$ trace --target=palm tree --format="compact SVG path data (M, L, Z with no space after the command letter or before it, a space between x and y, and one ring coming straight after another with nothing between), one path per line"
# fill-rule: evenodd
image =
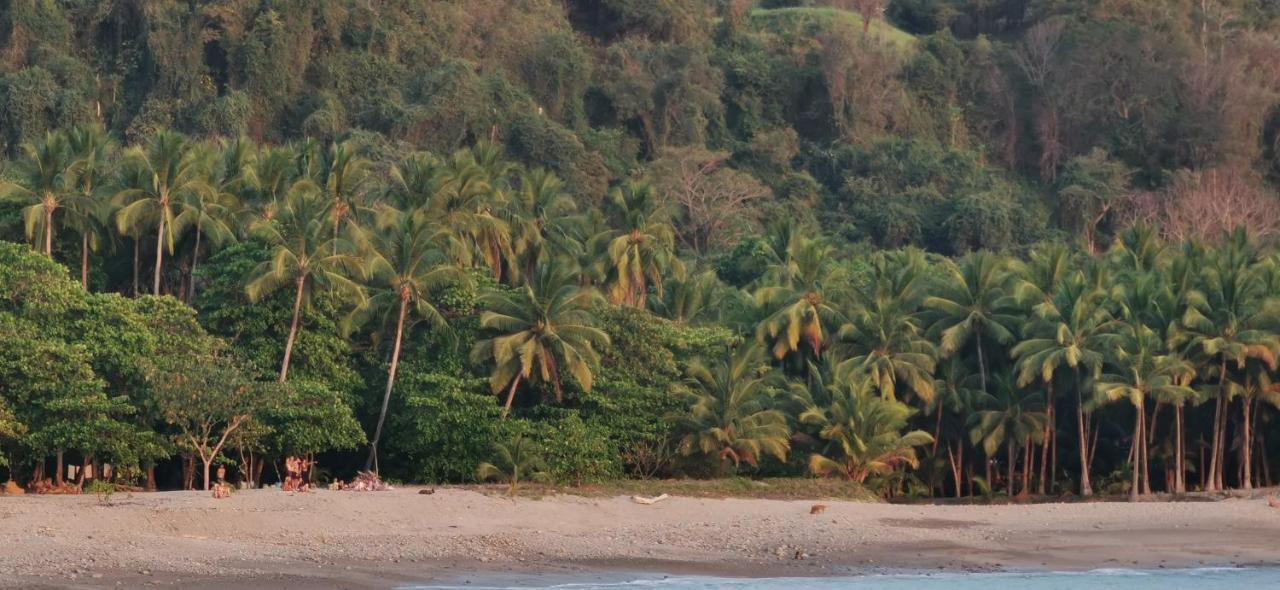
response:
M721 283L713 270L707 270L696 274L688 275L683 279L669 276L667 285L662 296L650 300L650 308L656 314L682 325L711 321L721 312L726 287Z
M108 216L109 208L104 189L112 179L111 160L113 145L102 125L87 125L73 128L67 133L68 146L71 159L68 171L79 197L68 202L68 209L73 213L67 221L81 236L81 281L84 289L88 289L89 252L100 250L107 235L105 220Z
M864 483L869 476L890 473L903 465L917 467L919 463L916 448L933 442L933 437L921 430L903 433L914 410L905 404L876 394L874 381L865 374L853 374L841 377L830 387L832 399L828 407L810 406L799 415L800 422L819 427L819 437L828 442L824 452L810 455L809 468L814 475L826 477L837 474L854 483Z
M976 351L983 392L987 390L988 370L983 341L984 336L1000 344L1009 344L1015 339L1014 332L1020 323L1009 288L1012 275L1008 261L990 252L981 251L967 255L958 262L947 261L945 266L946 278L938 284L937 294L926 298L922 305L931 312L932 323L930 330L940 341L939 352L944 357L955 353L972 341Z
M125 188L114 198L123 207L116 212L117 229L123 234L128 234L141 227L154 227L156 232L156 252L153 294L159 296L163 266L163 255L166 248L171 252L186 220L178 218L188 199L206 197L213 191L208 183L206 166L198 151L183 135L170 131L162 131L150 140L146 146L130 148L125 155Z
M520 274L527 276L532 275L537 264L545 262L552 256L566 252L570 247L568 242L572 241L572 227L576 210L576 203L564 190L563 183L551 172L539 168L523 173L520 177L520 189L507 194L508 200L504 217L512 231L512 246L513 266L510 280L516 280Z
M300 312L309 295L317 290L327 290L339 293L358 306L365 301L364 291L351 277L362 278L364 274L363 262L350 240L329 235L325 217L329 205L323 197L299 185L286 198L271 219L262 218L254 221L251 232L272 247L271 259L262 263L254 270L246 287L246 293L251 301L257 301L287 285L293 285L295 293L290 326L278 380L286 382L295 340L298 332Z
M663 277L669 270L678 277L684 273L683 264L675 254L673 233L668 210L659 204L653 186L648 181L628 181L613 190L610 195L613 212L612 228L592 239L603 244L608 271L608 299L612 304L636 307L645 307L650 285L661 295Z
M1217 366L1218 393L1215 414L1207 488L1211 491L1223 488L1223 457L1226 445L1224 440L1231 393L1237 386L1228 371L1230 364L1242 370L1250 359L1262 361L1274 368L1276 354L1280 347L1280 337L1264 328L1276 319L1278 311L1267 304L1272 296L1266 289L1258 254L1242 229L1230 234L1218 249L1211 263L1203 266L1199 288L1188 295L1188 306L1182 321L1182 330L1175 335L1175 343L1183 344Z
M1149 490L1149 469L1145 441L1147 437L1145 401L1148 397L1185 398L1193 394L1189 388L1177 384L1176 375L1187 370L1172 358L1161 354L1164 343L1162 338L1148 326L1126 322L1121 328L1109 362L1118 372L1102 375L1095 384L1098 402L1129 401L1135 408L1135 421L1130 459L1132 465L1130 500L1137 501L1143 482Z
M1107 351L1111 346L1112 331L1115 325L1106 292L1089 283L1079 271L1061 278L1052 297L1037 304L1024 331L1026 338L1012 348L1011 354L1016 360L1017 387L1026 387L1039 378L1051 392L1060 369L1067 368L1074 372L1077 397L1077 419L1081 468L1080 473L1081 496L1092 495L1089 471L1086 401L1081 383L1081 372L1087 370L1093 376L1100 372Z
M508 443L494 442L491 448L494 454L493 461L481 463L476 469L476 478L481 481L495 480L508 483L507 495L514 495L522 480L544 481L549 479L546 462L542 457L542 450L536 442L521 434L515 434Z
M793 242L784 263L774 266L767 275L776 285L760 288L754 293L758 306L774 310L757 327L757 339L769 346L775 359L781 359L807 345L814 359L819 359L825 346L828 327L840 326L844 318L831 300L840 294L844 273L832 264L832 248L816 240L800 238Z
M495 208L501 208L504 195L498 185L503 179L490 177L488 169L477 163L474 152L462 150L456 153L441 166L438 172L440 179L418 178L412 186L424 190L414 193L416 199L426 202L433 215L443 226L451 228L460 243L466 244L464 251L460 253L459 260L462 264L471 265L478 259L488 266L496 282L502 280L504 263L513 259L511 244L512 230L508 223L494 213Z
M363 203L364 192L370 179L370 163L358 155L356 147L350 142L332 143L328 152L327 165L320 183L324 190L329 202L328 215L331 219L334 251L336 255L342 225L352 220Z
M790 432L785 414L773 406L774 380L760 349L755 346L744 346L711 365L699 360L694 362L688 370L685 382L689 392L689 410L676 416L677 426L684 434L679 443L680 452L687 456L696 453L717 457L722 467L732 464L735 471L743 463L756 467L765 454L784 462L790 446Z
M976 445L981 442L988 458L994 457L1002 443L1007 449L1007 493L1011 498L1014 494L1014 470L1018 455L1018 447L1025 444L1027 451L1025 455L1023 479L1023 493L1028 492L1027 483L1029 479L1032 443L1041 442L1047 417L1044 411L1044 401L1039 392L1024 390L1018 387L1012 374L1003 372L996 375L992 381L992 391L982 393L979 407L984 408L970 415L971 431L971 442Z
M480 320L481 328L495 332L493 337L477 342L471 353L474 362L493 361L494 367L490 377L491 390L497 395L505 388L507 392L503 416L509 415L517 389L522 381L552 385L558 402L563 399L561 371L567 371L585 391L590 391L593 383L593 366L598 363L599 349L609 345L609 335L596 327L590 308L599 295L594 290L581 288L551 265L543 265L529 283L509 291L491 291L482 297L483 312Z
M933 380L936 353L934 345L925 337L920 323L917 281L924 263L919 253L909 254L899 261L892 255L881 253L872 258L872 275L866 287L855 290L855 309L848 314L849 321L840 330L839 337L846 342L853 356L841 364L839 370L864 372L870 377L882 396L888 399L898 399L897 386L901 383L922 400L928 403L934 395Z
M194 300L196 292L196 274L203 237L207 239L212 246L217 247L236 238L236 214L240 212L241 204L237 194L246 188L251 179L245 176L250 170L245 160L247 156L246 145L243 141L234 143L222 152L220 160L209 176L209 190L184 194L182 210L175 220L175 227L194 227L194 244L191 257L190 273L191 277L185 299L189 304ZM212 148L202 157L213 158Z
M348 320L362 319L374 314L382 314L386 325L387 316L394 316L395 336L385 392L365 466L366 471L373 470L377 460L377 449L394 386L406 325L422 321L437 330L448 330L447 320L430 299L444 286L466 281L466 276L451 262L441 245L448 237L440 227L432 223L426 211L422 209L407 211L386 207L378 213L376 230L357 232L367 259L368 286L372 292L365 304L356 308Z
M32 240L45 255L52 258L52 247L55 230L55 212L66 205L68 199L77 195L68 168L73 157L65 134L58 132L48 132L42 142L23 144L21 149L24 155L17 167L18 182L0 182L0 196L28 204L22 211L27 238Z

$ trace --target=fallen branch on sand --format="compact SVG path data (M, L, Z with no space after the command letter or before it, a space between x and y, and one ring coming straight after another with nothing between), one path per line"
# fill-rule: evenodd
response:
M665 493L655 497L632 496L632 501L638 504L647 505L652 505L670 498L668 494Z

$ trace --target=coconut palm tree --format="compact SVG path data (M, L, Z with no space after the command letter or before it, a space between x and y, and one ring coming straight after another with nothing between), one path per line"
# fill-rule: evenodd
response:
M375 228L355 231L365 257L370 295L364 304L357 307L348 318L347 325L377 315L383 316L381 325L395 324L395 335L385 391L365 467L366 471L375 469L378 445L394 386L406 327L423 321L436 330L448 330L447 320L431 300L444 286L466 282L466 275L457 268L446 254L448 233L432 222L426 210L403 211L386 206L378 212Z
M563 400L562 372L568 372L584 390L590 391L593 383L593 367L598 364L599 350L610 343L608 335L594 326L596 320L589 309L599 296L594 290L580 287L552 265L543 265L529 282L510 291L492 291L482 296L481 302L484 309L480 319L481 327L493 333L492 337L477 342L470 354L474 362L494 362L489 382L495 395L505 389L504 417L510 412L517 389L522 382L547 384L553 387L557 401Z
M183 206L175 221L175 226L193 228L194 238L190 267L191 276L186 295L188 305L194 300L196 292L196 275L203 238L216 248L236 238L237 222L236 215L241 212L241 202L238 195L249 188L252 178L245 175L253 173L246 160L248 156L246 142L238 141L233 143L218 155L211 146L202 147L206 151L203 157L219 160L211 168L208 182L209 190L183 194Z
M538 168L521 174L519 190L507 193L507 205L503 216L512 231L512 254L514 263L509 278L514 281L521 275L527 276L533 274L535 266L558 254L562 254L569 250L573 235L576 207L574 200L565 192L562 182L551 172Z
M438 181L423 183L421 178L413 186L421 188L424 192L416 192L441 224L452 229L459 242L467 246L459 257L460 263L470 266L481 260L489 268L496 282L502 280L504 264L513 259L511 244L512 230L507 222L495 213L495 209L502 210L505 196L500 186L504 179L489 177L488 169L477 163L474 152L463 150L457 152L440 167Z
M978 407L983 408L970 415L971 430L970 435L972 444L982 444L984 452L988 458L993 458L1003 443L1007 450L1007 495L1014 496L1014 470L1018 455L1018 447L1025 445L1027 451L1024 463L1023 494L1027 492L1027 483L1029 479L1032 442L1041 442L1047 417L1044 411L1044 402L1040 392L1019 388L1012 373L1000 372L991 380L992 391L981 393Z
M1186 398L1193 394L1189 388L1179 385L1177 375L1188 369L1176 359L1161 354L1165 340L1147 325L1125 322L1119 330L1115 348L1110 351L1108 363L1116 372L1101 375L1095 382L1097 401L1101 403L1125 400L1134 406L1135 420L1131 453L1131 478L1130 501L1136 501L1144 484L1149 489L1149 469L1145 441L1147 437L1145 403L1148 398Z
M144 146L130 148L125 155L124 189L115 196L116 203L121 206L116 215L117 228L121 234L129 234L140 228L154 228L156 233L156 251L153 295L160 295L164 251L173 252L175 243L187 220L179 217L189 199L209 197L213 190L208 182L206 162L192 143L183 135L170 131L161 131Z
M356 146L350 141L332 144L327 153L326 167L322 168L323 176L318 183L322 187L329 202L329 208L327 212L332 224L333 247L337 249L342 226L354 219L359 208L364 205L363 198L371 178L369 161L359 156ZM334 249L334 255L338 254L338 250Z
M245 289L251 301L258 301L286 285L294 288L292 317L281 366L279 381L286 381L299 324L301 310L313 292L323 290L336 292L357 306L362 305L366 298L363 288L353 279L362 280L366 273L363 262L352 242L344 237L333 238L326 220L329 204L325 196L312 191L305 185L297 185L276 210L272 219L262 218L254 221L251 233L271 246L271 258L255 268Z
M1224 440L1228 413L1232 393L1239 385L1228 371L1231 365L1242 370L1251 358L1275 367L1280 338L1266 327L1276 320L1277 309L1267 303L1273 296L1262 279L1264 267L1256 250L1244 230L1237 230L1228 236L1212 257L1212 263L1202 266L1198 288L1188 294L1188 306L1182 321L1182 328L1175 336L1175 344L1184 344L1203 359L1216 365L1218 386L1207 488L1211 490L1223 489L1223 457L1226 445Z
M27 205L22 212L27 237L47 256L52 258L52 247L55 231L55 213L67 204L68 199L79 195L68 169L73 158L65 133L49 132L42 141L23 144L21 148L23 155L17 166L17 182L0 182L0 198L7 198Z
M1052 298L1037 303L1023 331L1026 337L1012 348L1018 387L1026 387L1039 379L1049 390L1053 389L1056 376L1065 368L1074 373L1077 398L1077 420L1081 465L1080 474L1081 496L1092 495L1089 471L1086 405L1081 376L1087 371L1090 377L1099 373L1109 349L1115 324L1106 292L1087 281L1079 271L1065 276L1055 288Z
M925 337L919 314L920 297L917 286L917 280L924 265L922 255L918 252L896 261L898 256L882 253L872 258L872 274L866 287L854 290L855 307L847 316L850 321L840 328L839 336L853 356L839 365L839 371L858 371L869 375L882 397L898 400L897 388L902 384L923 401L928 403L934 395L933 381L936 353L933 343Z
M819 436L827 442L824 452L810 455L809 468L814 475L825 477L839 475L855 483L864 483L869 476L888 474L904 465L917 467L919 463L916 448L933 442L933 437L921 430L906 432L908 418L915 412L909 406L876 393L874 380L867 375L855 373L837 377L836 382L829 387L832 398L829 406L810 406L799 415L800 422L818 427Z
M542 449L536 442L522 434L516 434L507 442L494 442L492 446L493 458L492 462L483 462L477 467L476 478L481 481L494 480L508 484L507 496L514 495L522 480L545 481L550 478L546 462L542 457Z
M724 300L726 287L721 283L713 270L706 270L692 275L687 275L684 279L669 277L662 296L650 300L650 308L654 313L683 325L695 324L714 320L721 311L720 307Z
M83 288L88 289L89 252L101 250L108 237L106 222L110 212L109 198L105 189L113 179L112 160L114 145L109 136L101 125L86 125L73 128L67 133L68 147L71 159L68 171L72 178L71 183L79 197L69 201L68 208L72 213L67 222L81 237L81 280Z
M676 415L677 428L684 433L678 445L682 455L699 454L716 457L722 467L732 466L735 471L744 463L756 467L763 456L768 455L784 462L790 446L790 431L785 413L775 407L776 381L761 350L756 346L744 346L711 364L701 360L693 362L687 372L688 410Z
M819 359L827 343L826 334L841 325L845 319L832 299L838 299L843 287L844 273L832 263L833 248L816 240L800 238L793 242L784 263L773 267L767 274L773 285L755 290L756 305L773 311L757 326L757 338L769 347L775 359L781 359L806 345L813 359Z
M939 353L945 357L956 353L972 341L977 358L983 391L987 391L988 366L983 338L998 344L1006 345L1011 343L1020 324L1011 290L1012 269L1008 261L993 253L981 251L969 254L957 262L948 261L944 266L946 278L937 285L937 294L926 298L923 303L931 320L930 332L940 340Z
M650 285L661 295L664 276L669 272L678 277L684 274L683 264L675 254L673 229L670 224L670 214L658 201L657 196L650 182L631 180L617 187L610 193L609 201L612 206L612 228L592 238L602 244L608 271L607 295L610 303L635 307L645 307Z

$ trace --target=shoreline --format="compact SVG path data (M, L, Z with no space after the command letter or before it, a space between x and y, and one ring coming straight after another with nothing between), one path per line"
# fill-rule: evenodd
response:
M1280 510L1268 507L1264 497L1207 502L1053 503L988 505L910 505L827 501L824 514L808 514L814 501L679 497L647 507L623 497L550 496L540 499L496 497L470 490L445 488L420 496L416 487L384 492L317 492L295 495L272 490L240 491L227 500L214 500L202 491L118 495L108 507L91 496L0 496L0 586L34 588L179 587L189 590L235 586L249 588L387 588L483 580L620 580L629 576L822 577L846 575L1185 569L1209 567L1275 567L1280 564Z

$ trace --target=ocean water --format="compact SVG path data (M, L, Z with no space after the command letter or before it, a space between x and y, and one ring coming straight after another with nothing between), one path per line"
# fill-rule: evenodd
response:
M1102 570L1060 573L1014 573L889 575L807 578L643 577L628 581L594 582L575 582L558 579L553 583L539 583L538 579L518 580L512 578L486 579L482 576L464 585L440 586L414 586L411 590L539 590L798 590L1091 590L1205 590L1280 589L1280 569L1225 568L1141 571L1133 570Z

